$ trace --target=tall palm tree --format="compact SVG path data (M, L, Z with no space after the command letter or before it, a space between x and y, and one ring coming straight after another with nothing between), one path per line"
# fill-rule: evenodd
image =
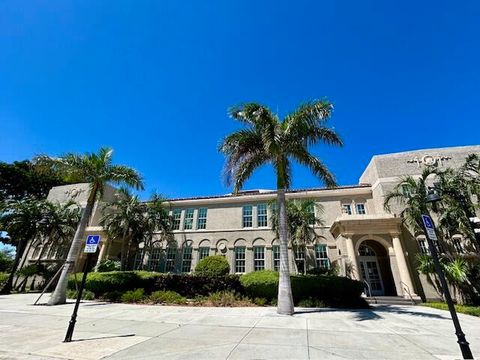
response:
M106 184L111 183L119 185L127 185L139 189L143 189L142 179L138 172L131 168L121 165L113 165L112 160L113 149L108 148L102 148L96 153L88 153L81 155L71 153L59 158L53 158L46 156L37 157L36 162L41 164L45 164L51 167L68 178L81 182L85 182L90 184L90 192L81 219L70 248L65 265L62 270L59 280L53 293L49 301L49 305L62 304L66 302L67 276L71 268L75 263L84 238L85 230L90 220L93 208L97 198L102 195Z
M229 112L231 117L245 125L244 129L236 131L224 138L218 149L226 156L224 173L227 184L234 186L233 190L236 194L255 170L266 164L271 164L275 170L277 187L278 222L280 250L280 271L277 313L291 315L294 311L288 263L288 236L287 219L285 204L285 191L290 188L292 175L291 170L292 162L297 162L306 166L322 181L331 188L336 185L334 177L324 163L308 151L310 146L320 143L342 146L342 141L335 131L325 125L333 109L332 103L326 101L313 101L300 106L292 113L281 119L265 106L255 103L249 103L231 108Z
M16 247L16 252L13 265L9 277L0 292L2 294L8 294L12 291L13 280L19 264L20 260L24 254L26 248L29 241L33 241L38 233L39 224L43 217L41 201L30 199L22 200L10 200L3 202L0 211L0 231L6 231L9 237L2 240Z

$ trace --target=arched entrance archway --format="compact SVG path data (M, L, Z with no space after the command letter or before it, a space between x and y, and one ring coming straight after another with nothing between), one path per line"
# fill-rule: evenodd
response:
M376 241L372 240L365 240L359 245L358 252L358 262L360 273L360 275L370 286L371 291L373 296L392 295L396 295L396 291L390 264L390 258L387 251L383 245Z

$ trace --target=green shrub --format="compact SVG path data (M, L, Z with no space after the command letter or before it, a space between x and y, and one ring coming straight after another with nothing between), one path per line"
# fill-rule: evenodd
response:
M105 272L118 271L121 269L121 265L120 261L117 261L108 259L106 260L102 260L96 268L96 271L99 272Z
M268 302L266 298L255 298L253 302L257 305L260 306L265 306Z
M92 272L87 275L87 279L84 287L98 296L103 296L106 292L118 291L123 292L139 288L143 288L146 293L151 293L154 289L157 277L163 276L159 273L142 271L115 271L113 272ZM74 274L69 277L68 287L71 289L76 289ZM80 282L83 274L77 274L77 281Z
M343 277L331 276L323 276L303 275L301 276L291 276L292 289L294 302L298 305L303 301L304 306L324 307L322 306L333 307L365 308L369 306L361 296L363 290L363 286L360 282ZM243 276L239 279L245 290L246 294L252 299L259 298L265 298L271 302L277 297L278 285L278 273L270 270L266 270L249 273Z
M224 307L241 306L251 306L252 302L247 298L245 298L239 294L231 291L219 291L213 293L206 297L201 297L196 299L196 303L206 306Z
M167 290L174 291L185 297L192 298L196 296L207 296L212 293L219 291L232 291L241 294L245 293L237 275L216 276L216 277L187 274L165 274L154 272L138 271L106 272L102 273L94 272L88 274L85 286L85 289L93 292L98 297L111 301L118 301L117 291L121 293L139 288L143 288L146 294L150 294L154 291L163 290ZM82 274L77 274L77 286L75 283L75 275L70 275L68 284L69 288L75 290L81 281Z
M0 289L4 287L3 286L7 281L9 277L9 273L5 272L0 272Z
M13 266L14 258L12 252L5 249L1 249L3 250L0 250L0 272L7 272L11 271L11 267Z
M251 298L264 298L270 301L277 297L278 289L278 272L273 271L269 270L263 270L261 271L257 271L246 274L240 277L240 282L244 288L247 295Z
M172 291L154 291L149 297L149 301L150 301L156 304L185 304L187 299L176 292Z
M125 303L137 303L141 302L146 299L145 298L145 292L143 288L139 288L134 290L128 291L122 294L120 300Z
M230 268L229 264L227 260L224 256L218 255L213 256L209 256L203 259L196 265L195 270L195 274L203 276L222 276L226 275L230 272Z
M93 292L86 290L85 289L82 293L82 299L85 300L93 300L95 299L95 295ZM77 291L70 289L68 289L67 292L67 298L72 299L76 299L78 294Z
M321 308L325 307L325 303L321 300L313 299L314 298L310 298L306 299L303 299L298 302L297 306L302 307L311 308L309 307L317 308Z
M115 291L109 291L104 293L101 298L106 301L115 302L119 302L121 298L122 294L122 292L113 290Z

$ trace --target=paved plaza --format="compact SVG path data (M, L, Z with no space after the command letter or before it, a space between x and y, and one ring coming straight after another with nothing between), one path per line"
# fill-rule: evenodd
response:
M0 359L349 359L459 359L460 355L449 314L443 311L417 306L377 306L370 310L298 309L293 317L277 315L273 307L231 308L215 308L113 304L97 302L86 302L81 305L73 343L62 343L74 303L53 307L32 305L37 295L21 294L0 297ZM460 314L460 319L475 356L480 357L480 319Z

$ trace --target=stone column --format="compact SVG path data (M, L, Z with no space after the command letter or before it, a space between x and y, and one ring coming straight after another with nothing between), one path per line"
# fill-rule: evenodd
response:
M405 257L404 251L398 234L394 234L392 237L393 247L400 276L401 281L405 284L401 285L402 291L405 285L407 286L409 291L412 296L416 296L414 287L413 286ZM404 289L403 294L406 298L408 295Z
M361 280L361 278L359 274L359 266L353 243L352 234L345 234L344 237L345 237L347 254L348 256L349 262L352 268L352 272L351 274L353 279L360 280Z
M235 274L235 249L232 245L231 247L228 247L228 251L226 255L227 260L229 260L230 266L230 272L231 274ZM221 255L221 251L220 253L217 255Z
M101 261L104 259L106 251L107 246L107 242L105 241L103 241L100 246L100 251L97 260L95 268L99 266Z
M248 246L246 247L245 262L245 272L248 273L254 271L253 260L254 262L253 248L252 246Z
M265 245L265 269L268 270L273 270L273 254L272 247L271 245L267 245L266 247Z

